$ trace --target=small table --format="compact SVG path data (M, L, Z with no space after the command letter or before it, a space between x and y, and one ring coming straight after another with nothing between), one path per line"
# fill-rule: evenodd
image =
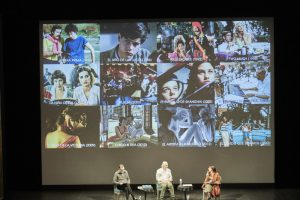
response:
M150 185L140 185L142 186L138 186L137 188L142 191L144 192L144 194L145 200L146 200L147 192L154 192L154 190L152 186Z
M181 184L183 185L178 185L177 190L185 192L184 193L184 199L187 200L187 198L186 194L188 191L192 191L193 189L193 185L191 184Z

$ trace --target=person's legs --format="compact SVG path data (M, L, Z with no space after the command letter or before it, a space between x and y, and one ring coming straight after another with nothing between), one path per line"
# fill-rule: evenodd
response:
M130 199L129 198L129 194L128 187L127 188L126 184L121 184L123 185L117 185L117 188L120 190L125 191L126 196L126 200Z
M227 131L221 131L221 134L223 142L224 147L229 147L230 143L230 141L229 132Z
M128 189L128 193L131 195L133 200L135 199L133 192L131 188L130 184L127 183L126 189L127 188Z
M250 142L249 144L250 139L249 136L249 132L246 132L245 135L246 140L245 145L249 146Z
M251 131L249 134L249 143L251 144L249 144L252 148L253 144L253 135Z
M171 198L175 198L174 189L173 184L170 182L168 182L167 185L170 191L171 197Z
M211 189L212 191L212 186L210 184L206 184L203 190L203 200L207 200L210 199L211 196L210 195Z
M243 144L246 145L246 132L243 131Z
M126 195L126 200L130 199L129 198L129 191L128 187L125 187Z
M207 192L204 192L203 190L203 199L202 197L203 200L207 200Z
M208 193L207 195L207 199L210 200L213 198L211 194L212 193Z
M243 132L244 145L250 146L248 145L250 144L249 141L250 141L249 132Z
M166 183L161 183L161 188L160 199L163 199L164 197L165 192L167 185Z

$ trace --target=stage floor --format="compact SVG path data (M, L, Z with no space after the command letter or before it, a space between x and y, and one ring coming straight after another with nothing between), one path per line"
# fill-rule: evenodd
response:
M105 190L87 189L83 190L65 189L56 190L50 189L52 190L34 191L10 191L8 194L8 199L11 200L110 200L114 199L113 192L112 190ZM226 188L222 189L221 200L296 200L300 199L300 189L280 189L270 188L264 189L260 188L242 189L232 189ZM202 199L202 191L197 189L187 193L188 200L198 200ZM141 199L144 200L144 193L138 190L134 190L135 196L138 200L141 195ZM175 191L176 199L179 200L184 199L184 194L179 191ZM147 193L147 200L156 200L156 194L152 193ZM125 199L124 197L119 199Z

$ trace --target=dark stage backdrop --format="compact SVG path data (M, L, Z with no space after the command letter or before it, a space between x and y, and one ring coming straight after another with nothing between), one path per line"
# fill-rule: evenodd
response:
M4 50L3 55L4 60L5 88L3 97L5 104L3 108L5 141L6 145L5 158L6 180L10 188L23 187L27 186L37 188L41 185L41 156L40 149L43 148L41 144L40 110L39 101L39 72L36 66L40 66L39 59L39 19L57 19L41 13L33 14L14 8L3 15L4 28L3 35ZM260 169L256 168L251 172L258 174L273 175L275 170L275 180L279 186L297 185L297 173L292 178L289 174L290 168L297 168L297 156L290 156L299 147L299 138L298 134L292 134L295 130L296 118L288 117L291 110L297 111L298 107L291 103L293 98L285 98L290 96L291 85L297 85L297 73L292 73L283 66L295 66L290 57L296 58L293 43L293 39L288 32L283 31L286 27L293 26L294 22L288 17L281 18L275 17L274 25L275 35L275 77L277 82L279 76L283 81L275 84L276 117L275 121L276 135L275 150L276 154L275 165L269 174L269 168L262 164ZM159 149L161 156L147 165L135 159L151 154L147 149L141 149L132 156L132 149L121 149L121 153L125 151L125 157L120 153L120 149L100 149L95 160L96 164L89 158L83 159L89 163L77 166L74 162L65 162L66 165L78 167L71 176L75 176L77 172L83 170L87 172L93 167L96 171L94 175L103 171L100 167L105 161L101 157L111 162L111 166L106 168L107 172L106 181L111 181L111 176L116 166L120 162L120 158L124 158L128 161L130 157L135 157L132 162L121 161L126 165L133 179L138 181L142 172L149 174L149 180L153 183L155 171L160 165L162 160L168 160L176 179L188 177L185 173L191 167L188 163L177 166L183 156L177 152L186 153L183 159L193 163L199 175L195 182L200 182L208 164L215 164L220 170L223 176L227 177L230 182L238 182L230 174L229 168L238 169L241 164L246 165L243 160L225 163L231 163L228 167L210 157L199 155L199 149L204 155L210 148L199 148L185 149L179 148L162 150L157 148L152 150L155 154ZM213 156L217 155L223 159L228 158L234 159L232 152L236 148L217 148L210 151ZM268 157L273 150L262 148L258 157L264 157L273 163L274 157ZM253 148L239 147L249 159L246 161L252 165L249 160L257 161L250 156L248 151L253 152ZM67 151L63 150L58 156L65 161ZM19 44L20 34L23 42L22 48L15 49ZM62 19L72 19L62 14L57 14ZM273 182L269 178L257 182ZM97 19L96 14L92 14L88 18ZM282 51L279 58L279 49L288 49L288 51ZM257 16L265 16L260 9ZM194 153L198 156L189 157L188 153ZM103 177L92 182L100 183ZM112 161L112 156L117 156L118 160ZM75 156L67 157L71 160L76 160ZM117 18L129 18L124 15ZM78 153L83 154L87 150L83 150ZM141 169L137 174L135 168ZM111 15L106 18L116 18ZM246 16L241 13L237 16ZM204 156L208 160L202 160ZM228 153L233 156L228 157ZM149 17L141 14L140 16ZM104 156L108 151L111 152ZM30 88L25 90L22 88Z

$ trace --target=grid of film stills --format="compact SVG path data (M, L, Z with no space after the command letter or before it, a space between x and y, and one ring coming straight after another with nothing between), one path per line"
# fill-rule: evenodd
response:
M271 129L271 28L268 21L261 20L239 21L224 21L194 20L177 22L126 22L61 23L41 24L41 53L42 129L42 142L45 148L72 148L177 147L215 147L246 146L250 147L271 146L272 135Z

